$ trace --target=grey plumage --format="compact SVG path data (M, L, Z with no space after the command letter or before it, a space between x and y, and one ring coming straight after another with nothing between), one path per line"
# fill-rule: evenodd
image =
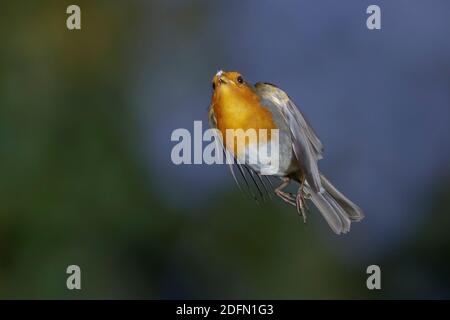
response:
M262 104L269 107L272 103L276 106L279 114L281 114L289 129L292 142L292 147L296 157L299 166L301 170L305 175L307 180L310 185L316 192L320 192L320 178L317 161L322 158L323 148L322 144L316 134L303 115L284 91L271 84L263 83L256 83L255 90L262 100Z
M350 229L351 222L356 222L363 219L364 215L361 209L342 194L321 174L321 180L323 188L324 188L322 192L314 192L307 183L305 186L305 192L310 194L311 200L325 219L331 228L336 234L347 233Z
M281 125L281 130L286 127L289 128L292 142L292 146L295 156L295 160L298 164L300 173L305 177L306 181L304 187L304 192L309 195L311 200L323 216L333 231L337 234L349 232L352 221L360 221L364 216L362 210L334 187L320 172L318 168L318 160L322 159L323 155L323 146L317 135L304 116L284 91L274 85L266 83L257 83L255 86L255 91L261 98L261 103L273 111L273 106L276 106L278 113L281 114L287 126ZM295 175L294 179L299 180Z

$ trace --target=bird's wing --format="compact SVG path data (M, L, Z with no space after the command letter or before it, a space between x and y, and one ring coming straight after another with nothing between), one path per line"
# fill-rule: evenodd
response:
M247 194L257 202L269 199L275 187L274 187L272 182L268 176L262 175L256 172L247 165L238 162L236 158L223 146L223 141L219 138L224 154L224 159L233 159L233 162L227 163L233 178L238 187L242 192ZM217 128L217 122L214 113L213 106L211 105L208 112L209 123L211 128Z
M320 140L304 116L285 92L279 88L272 84L259 82L255 86L255 90L261 99L261 103L266 106L270 104L274 105L280 112L289 127L292 139L292 146L300 168L304 174L309 184L315 192L319 192L321 187L321 182L317 162L322 158L323 146Z

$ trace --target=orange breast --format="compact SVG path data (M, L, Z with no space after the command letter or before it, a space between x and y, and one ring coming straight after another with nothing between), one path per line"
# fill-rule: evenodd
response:
M247 135L244 142L239 143L236 133L230 136L230 132L227 133L227 129L241 129L245 131L249 129L255 129L257 142L262 142L267 139L270 140L271 129L277 129L273 120L271 112L260 104L260 98L250 89L236 91L231 88L224 88L216 93L213 99L213 104L214 114L216 118L218 128L221 132L224 140L224 145L237 156L241 148L252 142ZM259 129L266 129L267 135L261 134L265 132ZM233 137L233 141L230 141L230 137Z

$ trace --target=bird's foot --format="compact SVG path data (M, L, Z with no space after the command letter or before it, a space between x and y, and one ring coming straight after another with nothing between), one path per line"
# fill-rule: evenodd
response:
M279 190L275 190L275 194L282 199L282 200L291 205L296 206L295 198L294 198L292 194Z
M306 223L307 218L306 211L309 211L309 209L307 205L306 200L307 199L303 193L302 190L299 190L296 197L296 206L298 214L302 216L304 224L305 223Z

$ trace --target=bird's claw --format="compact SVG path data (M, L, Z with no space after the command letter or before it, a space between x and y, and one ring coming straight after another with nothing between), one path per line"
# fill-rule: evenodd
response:
M306 200L310 200L311 198L311 194L304 191L303 192L303 199Z
M296 197L296 206L298 214L302 216L304 224L305 223L306 223L307 218L306 211L309 211L309 209L306 203L306 199L302 193L303 192L299 192Z
M295 198L290 193L284 192L280 190L275 190L276 195L278 196L284 201L291 205L296 206Z

